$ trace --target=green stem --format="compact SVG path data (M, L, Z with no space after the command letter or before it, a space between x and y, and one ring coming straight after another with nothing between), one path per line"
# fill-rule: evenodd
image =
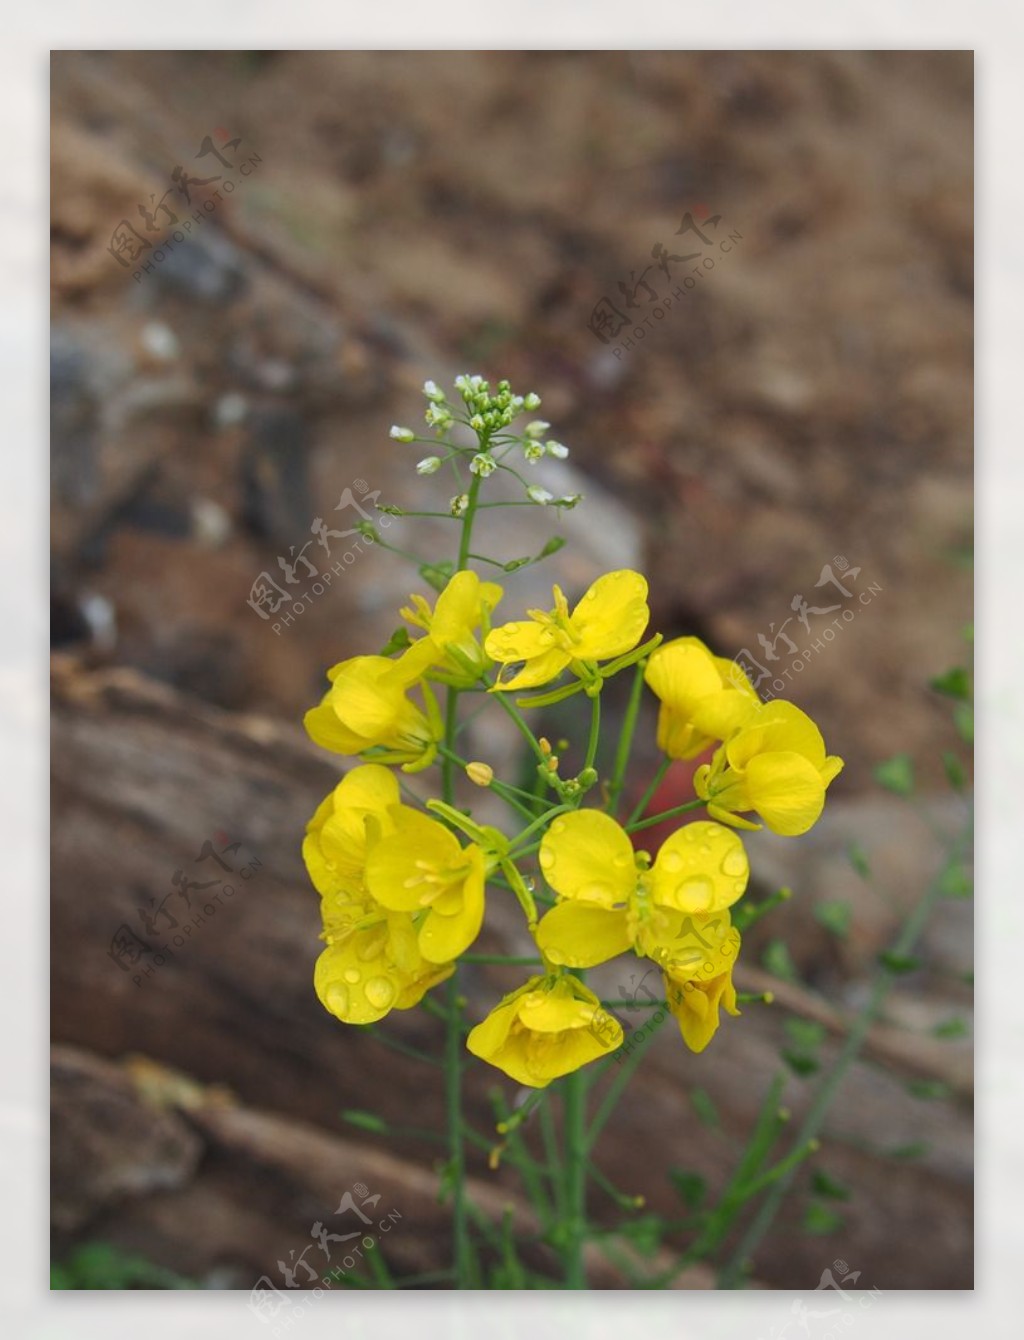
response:
M870 1029L897 977L890 969L880 965L875 983L867 1000L855 1019L833 1066L823 1078L796 1137L796 1147L802 1147L818 1137L832 1102L847 1071L861 1051ZM736 1288L748 1262L770 1228L785 1198L796 1172L795 1168L776 1181L740 1240L731 1258L719 1276L719 1288ZM906 957L919 938L942 892L941 875L933 881L905 922L892 948L893 955ZM956 856L969 845L969 831L955 843L951 855Z
M484 965L521 966L543 966L543 960L536 956L508 956L496 954L481 954L465 953L459 959L463 962Z
M466 1170L462 1107L462 1059L463 1037L462 1002L459 986L460 969L457 962L447 986L444 1061L447 1131L453 1206L454 1281L457 1289L466 1288L473 1269L465 1192ZM444 746L446 751L442 761L443 798L446 804L453 804L455 798L452 753L458 722L458 691L449 687L446 705ZM481 478L476 474L470 484L468 505L463 517L456 569L465 568L471 544L471 533L477 507Z
M661 784L672 762L669 758L663 759L643 796L634 809L627 823L627 828L639 820L640 816L644 814L648 805Z
M586 1133L586 1100L587 1078L581 1070L575 1070L563 1080L565 1167L565 1243L564 1252L566 1289L580 1290L587 1287L583 1253L587 1233L586 1210L587 1150Z
M640 821L626 825L626 831L630 833L642 830L661 823L676 816L699 809L703 808L705 804L704 800L696 799Z
M584 766L584 770L593 769L595 763L599 741L601 718L600 693L596 692L592 697L592 707L590 729Z
M618 741L612 777L608 790L608 813L614 817L617 813L640 706L644 681L645 664L641 662L635 666L634 678Z

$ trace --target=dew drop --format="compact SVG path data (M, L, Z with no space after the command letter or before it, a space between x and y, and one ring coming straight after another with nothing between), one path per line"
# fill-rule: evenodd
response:
M366 983L364 989L367 1001L374 1009L385 1009L391 1004L396 994L395 988L391 981L384 977L379 976L369 979Z
M672 851L665 855L660 863L666 872L673 874L677 874L685 865L682 857L678 852Z
M345 970L343 975L346 982L353 986L361 980L361 974L354 968L349 968Z
M614 890L611 885L603 881L592 881L581 888L579 896L583 900L599 902L603 902L614 897Z
M747 861L742 851L733 848L724 857L721 864L722 871L726 876L737 877L743 875L747 872Z
M548 848L542 847L539 854L539 861L542 868L547 871L552 869L555 863L555 855Z
M338 1016L344 1016L349 1010L349 992L346 986L339 983L333 983L326 991L326 1002L328 1010Z
M694 876L683 881L676 887L676 894L693 910L701 910L710 907L713 899L714 889L710 880L704 876Z
M746 887L746 884L744 880L736 880L733 887L736 894L738 896L742 895Z
M559 818L551 825L551 833L557 835L563 833L566 829L566 825L564 819Z

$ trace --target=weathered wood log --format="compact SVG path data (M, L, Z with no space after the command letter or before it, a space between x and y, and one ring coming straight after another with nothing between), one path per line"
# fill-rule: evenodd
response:
M71 658L56 658L53 685L53 927L52 1021L54 1038L114 1059L135 1052L232 1091L240 1105L333 1133L344 1108L370 1108L392 1123L441 1129L440 1071L387 1049L366 1030L343 1027L324 1013L311 990L320 919L299 855L304 824L339 772L293 725L219 712L127 671L84 672ZM853 1187L841 1239L842 1255L879 1287L969 1287L971 1275L971 1155L969 1115L963 1102L927 1102L907 1092L906 1078L927 1064L877 1033L870 1058L850 1070L824 1133L823 1165ZM645 1060L598 1149L599 1162L618 1185L671 1215L680 1209L666 1176L671 1165L699 1170L714 1193L727 1178L778 1060L787 1005L809 1013L807 999L780 995L780 1006L745 1006L743 1021L727 1021L711 1049L699 1058L686 1053L670 1021L645 1046ZM778 1287L813 1287L837 1248L798 1229L806 1198L796 1194L757 1261L757 1277ZM389 1016L379 1033L437 1058L441 1025L421 1009ZM470 1015L475 1021L515 982L507 972L476 966L464 974ZM487 1090L511 1087L495 1072L469 1066L467 1111L479 1131L494 1129ZM489 908L490 940L479 949L521 950L515 916L494 897ZM707 1130L696 1118L686 1095L696 1085L708 1090L721 1112L722 1130ZM135 963L118 962L117 932L124 927L151 946ZM879 1214L906 1230L903 1252L895 1260L876 1231ZM483 1154L473 1153L473 1176L503 1189L515 1183L507 1169L489 1173ZM807 1102L808 1085L790 1077L784 1099L797 1117ZM923 1141L929 1146L916 1161L892 1162L885 1150ZM423 1160L423 1146L396 1136L389 1146L396 1157ZM600 989L614 995L621 964L592 974ZM592 1214L604 1223L618 1214L595 1192ZM180 870L194 883L187 908L173 881ZM176 929L155 911L167 896ZM208 839L213 851L197 864Z

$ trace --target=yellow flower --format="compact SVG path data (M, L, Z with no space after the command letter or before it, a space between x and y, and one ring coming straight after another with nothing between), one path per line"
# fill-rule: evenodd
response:
M553 589L555 608L548 612L531 609L529 620L509 623L493 630L484 641L487 655L504 666L525 662L518 672L493 687L505 691L536 687L554 680L566 667L593 663L625 655L638 644L648 624L647 583L643 576L629 569L607 573L594 582L570 614L565 596L557 585Z
M411 606L401 609L402 617L414 626L424 630L428 636L413 644L430 668L431 677L463 689L474 685L491 664L482 647L477 632L485 638L490 628L490 615L503 597L503 588L496 583L481 581L475 571L463 570L454 575L438 598L433 611L423 595L411 595Z
M378 909L366 915L371 925L352 927L336 938L332 937L318 959L314 971L314 989L325 1009L347 1024L371 1024L385 1016L392 1008L407 1009L417 1004L428 989L449 977L455 966L451 963L438 964L424 959L417 948L417 932L409 914L384 914Z
M720 1006L733 1016L738 1015L736 992L732 980L732 972L740 947L740 934L735 928L730 928L724 937L714 942L704 951L699 970L680 969L675 964L663 973L668 1004L679 1025L684 1042L694 1052L702 1052L718 1029Z
M759 704L756 692L741 668L733 661L713 655L701 640L695 637L682 637L662 645L650 656L645 673L646 682L661 701L657 732L658 747L672 759L693 759L714 742L726 739Z
M582 968L604 962L631 948L663 963L681 952L693 933L694 918L723 912L743 895L750 873L744 846L735 833L707 820L686 825L665 841L649 871L638 862L626 833L613 818L597 810L583 809L556 818L541 843L539 859L546 880L563 899L545 915L537 926L536 941L543 954L553 963Z
M407 913L427 911L416 937L420 954L432 963L447 963L469 948L479 932L484 915L485 857L480 847L472 843L464 849L452 832L439 822L405 806L395 806L391 812L393 826L387 840L373 845L366 864L366 885L373 898L384 908Z
M553 1080L571 1072L617 1048L622 1042L622 1028L601 1006L597 996L572 975L556 977L535 977L506 997L469 1034L466 1047L474 1055L493 1065L521 1084L543 1089Z
M305 713L304 726L314 742L335 752L355 756L378 746L387 751L378 756L382 762L401 763L405 771L420 770L433 760L442 728L434 699L424 685L426 714L412 703L406 693L421 674L423 667L415 645L396 661L380 656L361 656L341 662L327 673L332 685L318 706Z
M781 700L760 705L716 752L711 763L697 769L693 782L698 795L707 802L708 815L737 827L752 829L763 826L738 816L755 811L772 831L790 837L809 831L822 812L827 787L844 765L837 756L827 756L822 735L812 720L795 705Z
M357 896L361 894L368 842L367 820L372 819L379 830L388 822L388 810L401 801L397 779L389 769L375 764L366 764L352 769L323 801L308 824L302 848L303 858L312 883L323 898L332 898L341 895Z

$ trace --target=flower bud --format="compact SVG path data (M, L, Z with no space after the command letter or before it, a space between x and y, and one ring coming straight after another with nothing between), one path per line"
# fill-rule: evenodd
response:
M476 761L466 765L465 772L470 781L481 787L486 787L490 785L494 777L493 769L485 763Z
M433 380L426 380L423 386L423 394L430 400L436 403L444 402L444 394Z
M397 441L405 443L412 442L415 438L415 433L410 428L394 425L390 429L389 434L390 438Z
M460 518L465 515L469 505L469 495L465 494L454 496L450 501L450 512L453 517Z
M554 495L545 488L535 485L527 487L527 496L531 501L540 505L546 505L553 501Z
M529 392L524 398L524 406L526 410L533 411L539 408L541 404L541 400L540 396L533 392Z
M569 454L568 448L562 444L553 440L549 440L546 444L546 450L549 455L557 459L562 460L566 459Z
M528 423L524 430L524 436L536 439L542 437L545 432L551 427L550 423L542 420L535 420Z
M439 457L435 456L429 456L418 463L416 468L419 475L431 475L439 469L442 463Z
M471 460L469 468L471 472L483 478L488 478L497 469L497 461L488 453L477 453Z

